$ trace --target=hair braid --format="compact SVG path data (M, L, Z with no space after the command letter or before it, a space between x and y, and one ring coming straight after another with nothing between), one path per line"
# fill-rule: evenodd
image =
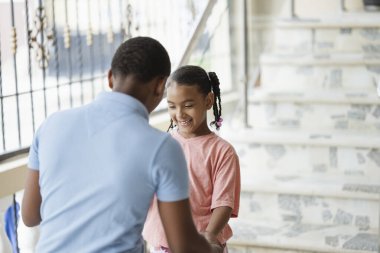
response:
M210 72L208 73L210 80L213 92L215 97L213 105L213 107L214 121L211 122L211 125L215 125L216 129L218 130L220 127L220 125L216 123L221 119L222 110L221 107L221 103L220 84L219 80L215 72Z
M168 132L174 128L173 120L171 118L170 120L170 124L166 132Z

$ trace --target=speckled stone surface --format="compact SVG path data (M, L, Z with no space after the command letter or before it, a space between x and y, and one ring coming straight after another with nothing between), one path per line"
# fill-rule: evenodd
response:
M326 129L343 130L372 131L380 134L380 122L378 117L379 109L377 105L336 104L325 104L319 103L305 104L286 102L252 102L249 107L249 121L252 126L261 128L270 127L297 129L317 129L321 130Z
M321 175L334 175L339 174L343 176L364 176L373 179L380 178L380 150L376 148L364 148L333 146L328 147L324 146L320 146L296 145L283 143L276 144L242 143L234 143L234 146L240 158L241 165L249 171L254 170L263 170L271 172L278 172L284 174L292 175L302 173L313 173ZM378 184L367 189L362 188L356 190L379 193ZM319 138L329 138L324 135ZM348 191L351 186L348 185L346 187ZM314 135L310 138L315 138L318 136Z
M380 147L377 139L380 133L380 103L375 95L377 83L380 78L380 28L362 27L353 19L347 23L343 15L337 20L354 26L326 27L321 20L315 21L318 29L303 28L300 20L294 21L295 26L281 24L275 28L273 46L260 56L260 88L255 88L249 98L249 124L254 127L242 137L242 141L232 142L240 158L242 185L240 216L230 222L235 235L229 242L229 253L374 253L379 251L380 167ZM249 141L245 140L249 134L256 135ZM307 133L305 138L292 133L303 133ZM343 134L338 142L335 133Z
M350 226L340 224L334 225L327 225L305 224L295 222L274 223L270 221L239 221L235 220L230 223L234 231L234 235L229 244L229 248L235 252L259 252L255 248L263 247L262 252L288 252L325 252L356 252L360 253L365 252L376 252L379 248L377 239L376 230L371 230L367 232L363 232Z
M264 192L264 186L261 193L259 185L251 192L243 189L241 196L241 202L240 213L243 218L249 218L253 220L270 219L274 221L285 222L292 222L309 223L327 225L350 225L362 231L366 231L377 228L379 223L378 210L378 200L366 200L345 198L330 196L313 196L313 190L309 190L309 195L302 195L308 193L303 190L301 184L298 189L294 187L280 187L275 184L271 184L278 189L278 193L274 192ZM297 192L293 194L288 194L280 193L286 190ZM315 187L315 191L319 188Z
M307 67L289 64L285 63L272 64L262 63L261 87L266 88L274 89L277 87L292 89L339 89L373 89L374 85L374 80L378 80L380 74L373 70L373 67L369 68L364 65L353 65L349 64L346 66L331 66L327 65L309 66ZM271 73L276 73L275 75Z
M282 54L305 54L313 52L317 54L344 53L361 53L369 55L380 52L380 28L337 28L319 28L315 30L313 40L313 31L310 29L276 29L274 46L273 51ZM351 43L347 43L348 40Z

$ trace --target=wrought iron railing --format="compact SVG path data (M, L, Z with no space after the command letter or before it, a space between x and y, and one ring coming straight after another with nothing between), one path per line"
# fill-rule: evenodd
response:
M209 71L216 71L223 82L222 92L232 90L232 70L231 65L229 11L231 0L186 0L182 1L174 0L57 0L0 0L0 14L1 18L0 33L0 111L1 123L0 160L28 150L33 134L40 123L50 114L56 111L82 105L92 100L98 92L106 88L106 74L114 51L121 42L130 37L137 36L150 36L159 40L167 49L171 58L173 69L182 64L195 64L202 65ZM14 213L17 214L16 193L12 197ZM15 233L17 238L17 219L15 219ZM166 102L162 101L161 108L166 108Z
M222 92L230 91L237 81L232 79L233 64L231 58L229 11L232 1L228 0L188 0L184 1L168 0L155 1L100 0L0 0L0 14L2 18L0 30L0 161L19 153L26 152L37 126L50 114L58 110L74 107L91 101L97 93L106 86L105 73L109 66L113 52L120 43L129 37L142 35L155 37L161 41L169 51L174 68L186 63L202 65L208 70L217 72L223 79ZM164 100L159 109L167 108ZM238 56L234 55L235 63Z
M168 50L174 67L178 65L194 30L208 1L196 0L181 1L171 0L149 0L145 1L109 0L40 0L36 1L24 0L1 0L0 7L1 24L0 29L0 134L0 159L4 159L15 153L27 151L32 139L33 134L40 123L50 114L56 111L81 105L90 102L98 92L106 88L106 75L113 53L120 43L131 36L150 36L160 40Z

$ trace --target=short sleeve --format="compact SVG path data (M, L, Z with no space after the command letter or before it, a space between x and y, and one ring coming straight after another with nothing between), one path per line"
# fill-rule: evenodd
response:
M28 167L33 170L37 170L38 171L40 166L39 165L39 155L38 153L40 133L41 131L41 126L36 132L33 138L33 139L32 143L30 147L28 159Z
M213 191L211 209L223 206L227 206L233 209L232 213L232 217L236 217L238 216L240 201L240 189L241 185L240 178L240 169L239 160L237 155L232 148L231 152L227 152L225 156L221 160L218 165L214 179L214 187Z
M172 137L168 135L166 139L163 143L158 151L154 161L152 178L156 186L156 193L158 200L166 202L172 202L181 200L189 198L188 184L188 175L186 161L184 155L180 146Z

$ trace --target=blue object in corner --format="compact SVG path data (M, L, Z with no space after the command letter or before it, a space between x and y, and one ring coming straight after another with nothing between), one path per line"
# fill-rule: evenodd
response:
M19 253L18 245L17 240L17 235L16 231L17 227L16 226L16 222L15 218L16 216L14 212L15 211L14 204L13 204L6 210L5 217L5 231L11 244L13 253ZM15 201L16 207L17 219L17 223L18 225L19 215L20 205L16 202Z

